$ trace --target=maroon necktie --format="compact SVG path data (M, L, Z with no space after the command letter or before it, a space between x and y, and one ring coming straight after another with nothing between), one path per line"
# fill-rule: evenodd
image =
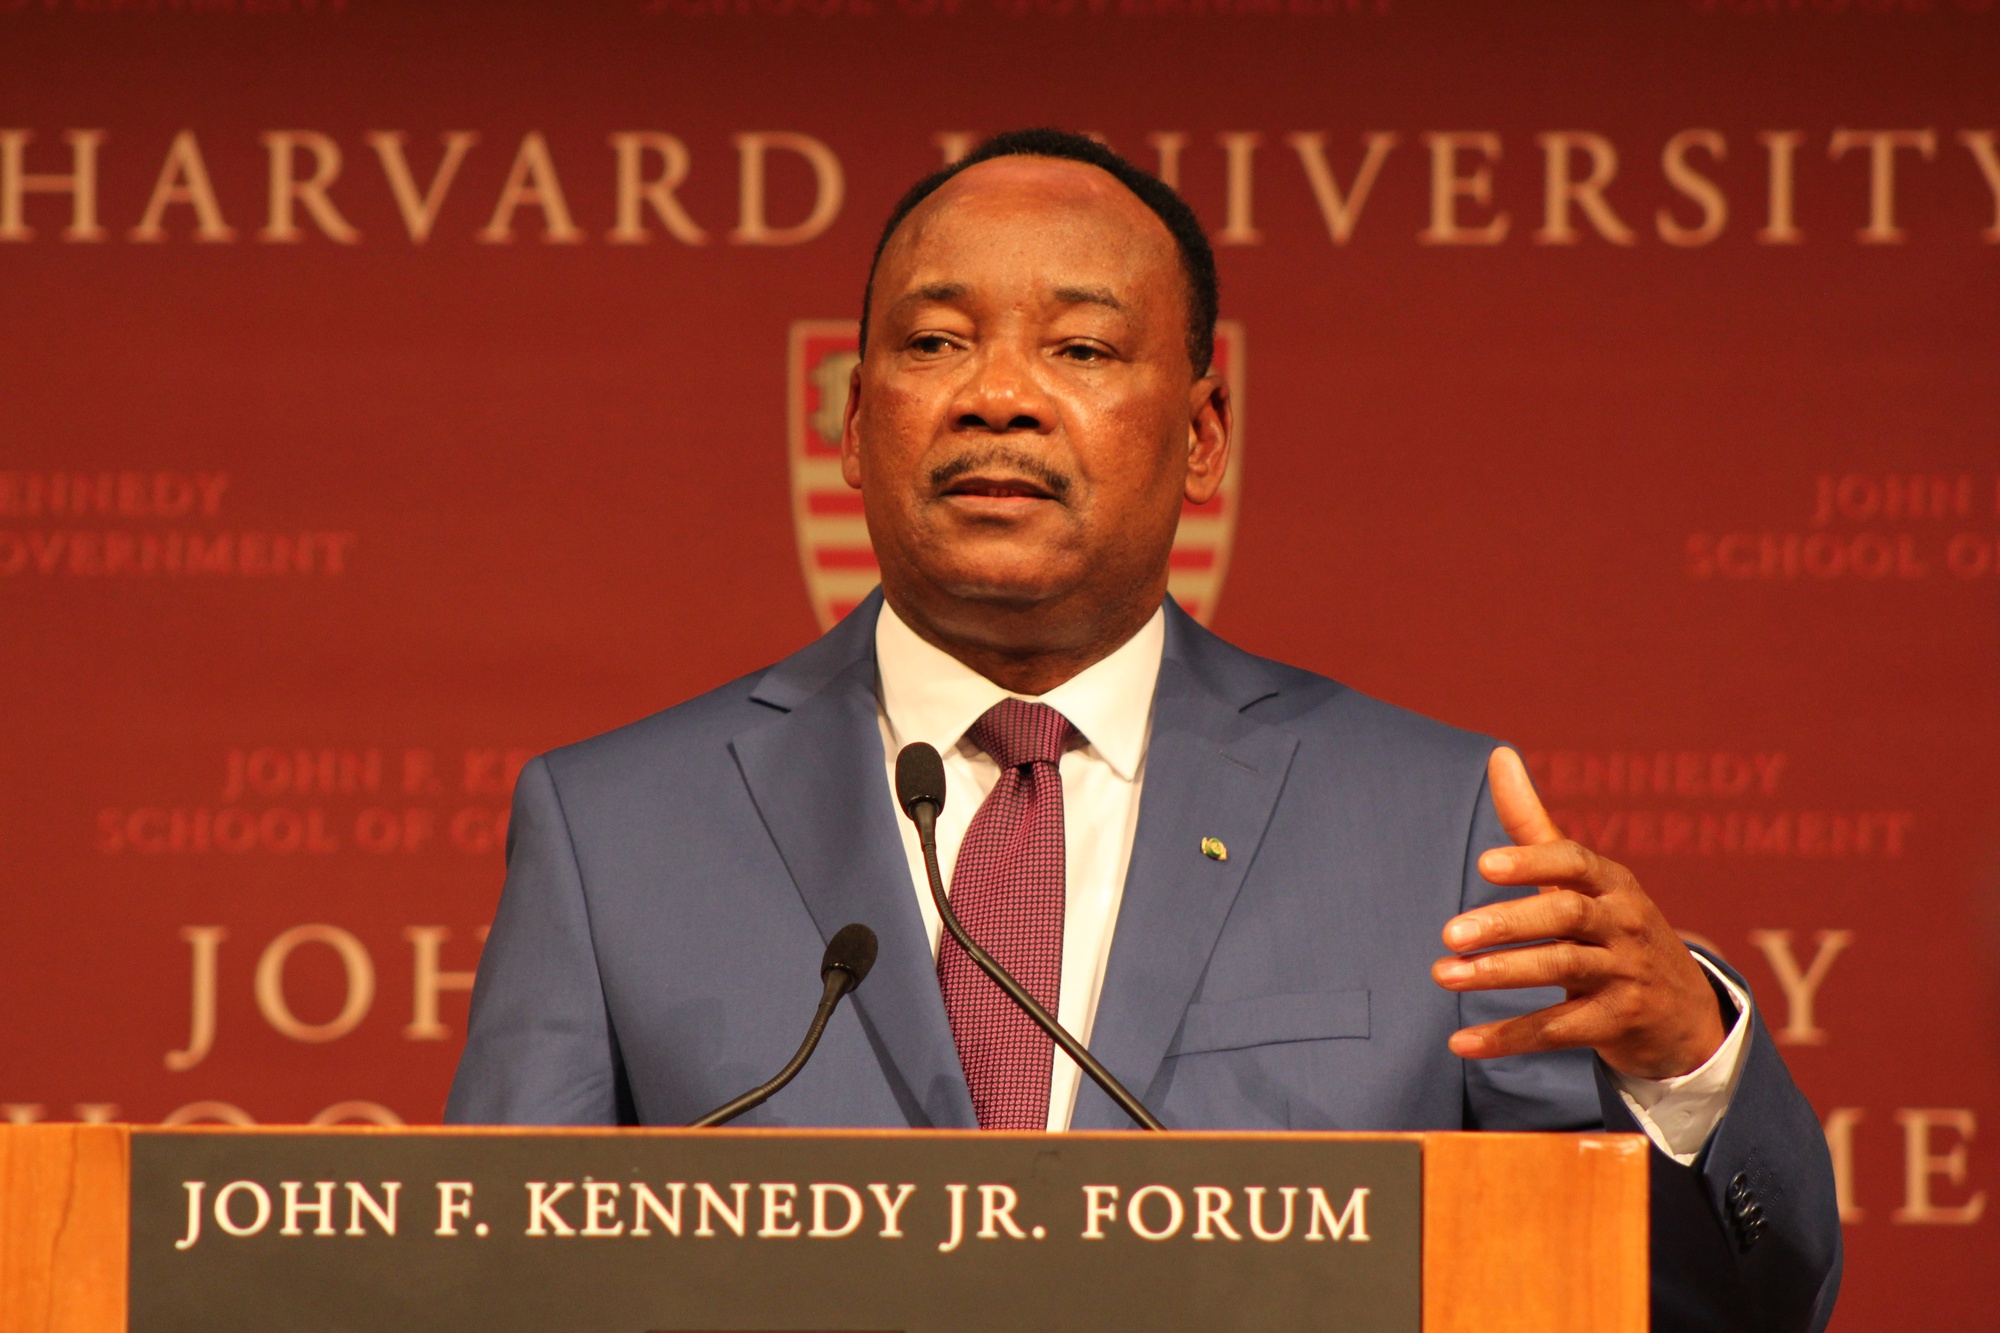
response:
M1062 785L1057 764L1075 731L1067 719L1047 705L1008 698L987 711L968 731L968 738L1001 766L1000 778L976 813L962 843L953 872L950 904L965 929L1052 1014L1058 1009L1065 906L1065 853ZM981 1129L1042 1129L1046 1128L1054 1043L993 984L947 932L942 938L937 969L948 1018Z

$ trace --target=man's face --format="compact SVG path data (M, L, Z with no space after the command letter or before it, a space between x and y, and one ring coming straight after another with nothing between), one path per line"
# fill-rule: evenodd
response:
M1161 220L1108 173L1078 162L1017 156L986 161L956 176L909 216L885 250L872 290L868 347L853 378L843 442L844 477L860 490L890 603L938 636L1023 652L1076 647L1111 627L1129 635L1164 595L1167 560L1183 501L1206 502L1219 486L1227 456L1228 402L1219 378L1193 376L1186 351L1186 286L1175 243Z

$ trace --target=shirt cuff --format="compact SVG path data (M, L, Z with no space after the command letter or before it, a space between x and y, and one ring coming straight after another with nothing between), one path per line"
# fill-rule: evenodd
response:
M1659 1080L1641 1078L1610 1070L1614 1086L1644 1132L1661 1151L1685 1167L1692 1165L1727 1109L1740 1078L1747 1057L1751 1007L1748 993L1698 952L1692 951L1696 960L1731 997L1738 1011L1730 1034L1705 1063L1687 1074Z

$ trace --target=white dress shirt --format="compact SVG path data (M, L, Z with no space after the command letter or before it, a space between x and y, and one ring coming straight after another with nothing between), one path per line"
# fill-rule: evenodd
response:
M1089 1042L1136 831L1155 690L1164 648L1166 619L1162 610L1116 651L1035 700L1062 712L1081 736L1060 760L1065 815L1066 899L1058 1021L1085 1044ZM904 745L921 740L933 745L944 759L948 795L935 827L941 875L948 889L962 840L977 809L999 779L999 767L964 735L980 716L1005 697L1032 698L1008 691L917 636L885 603L877 622L878 715L891 793L896 757ZM1653 1081L1612 1073L1622 1097L1653 1142L1685 1165L1693 1161L1729 1103L1743 1063L1750 1009L1747 993L1716 973L1736 1001L1740 1017L1723 1045L1702 1067L1682 1077ZM907 860L934 958L941 930L914 825L898 811ZM1054 1052L1047 1129L1060 1132L1069 1126L1082 1071L1060 1050Z

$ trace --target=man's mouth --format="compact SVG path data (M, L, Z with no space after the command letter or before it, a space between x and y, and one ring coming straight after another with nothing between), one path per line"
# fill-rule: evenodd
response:
M1069 475L1020 450L994 450L960 455L936 467L929 478L937 496L996 501L1064 501L1072 485Z
M990 499L1050 500L1056 498L1051 489L1042 483L1027 478L1003 476L962 476L943 487L941 494L948 496L963 496Z

